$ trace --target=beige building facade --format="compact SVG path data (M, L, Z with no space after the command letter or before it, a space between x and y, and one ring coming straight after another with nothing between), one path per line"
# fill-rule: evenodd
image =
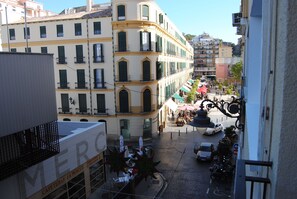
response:
M126 140L136 139L140 136L150 138L153 132L157 131L159 126L166 123L167 108L164 104L191 76L193 69L193 49L180 32L153 0L142 1L128 0L123 1L117 0L107 4L96 5L83 7L83 11L75 10L69 14L64 14L27 20L28 33L27 40L24 35L24 20L9 24L8 29L15 32L14 38L9 34L2 34L2 40L10 42L10 52L38 52L54 54L57 107L59 120L69 121L102 122L106 123L107 138L116 139L122 134ZM4 50L8 50L8 43L3 42L2 46ZM8 28L4 24L1 28Z

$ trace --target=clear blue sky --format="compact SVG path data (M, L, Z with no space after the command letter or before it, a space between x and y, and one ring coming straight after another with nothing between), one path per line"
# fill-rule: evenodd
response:
M216 38L222 39L224 41L232 42L237 44L237 39L240 37L236 35L236 31L235 27L232 27L232 13L239 12L240 0L155 0L159 6L167 15L180 31L187 34L199 35L205 32ZM62 11L63 9L71 7L81 6L86 4L86 0L36 0L44 5L44 9L52 11L58 13ZM105 3L110 2L110 0L94 0L94 3Z

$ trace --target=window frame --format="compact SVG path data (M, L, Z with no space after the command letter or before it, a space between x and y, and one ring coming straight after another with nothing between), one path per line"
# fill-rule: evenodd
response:
M9 39L12 40L16 40L15 31L14 27L13 29L9 29ZM12 34L13 32L13 36Z
M117 17L118 21L122 21L126 20L125 9L125 5L118 5L117 8Z
M101 22L99 21L95 21L97 22L93 22L94 33L93 31L94 35L100 35L102 31L101 30Z
M82 34L82 24L80 23L75 23L74 26L74 30L75 36L81 36Z
M39 27L40 31L40 38L46 38L47 36L46 30L46 26L41 26Z
M56 28L57 37L64 37L64 31L63 24L58 24L57 23Z

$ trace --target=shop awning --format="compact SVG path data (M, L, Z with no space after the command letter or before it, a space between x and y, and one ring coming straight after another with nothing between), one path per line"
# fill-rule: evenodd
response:
M192 79L187 80L192 83L196 82Z
M183 96L182 98L179 94L175 93L172 97L181 102L184 102Z
M178 105L170 98L165 104L168 108L175 112L177 109Z
M180 90L181 90L187 93L190 92L189 88L185 87L187 86L182 86Z

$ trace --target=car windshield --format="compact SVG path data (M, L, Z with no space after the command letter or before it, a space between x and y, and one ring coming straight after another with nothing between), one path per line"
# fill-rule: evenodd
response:
M200 149L200 151L209 151L210 152L211 151L211 147L209 146L201 146Z

